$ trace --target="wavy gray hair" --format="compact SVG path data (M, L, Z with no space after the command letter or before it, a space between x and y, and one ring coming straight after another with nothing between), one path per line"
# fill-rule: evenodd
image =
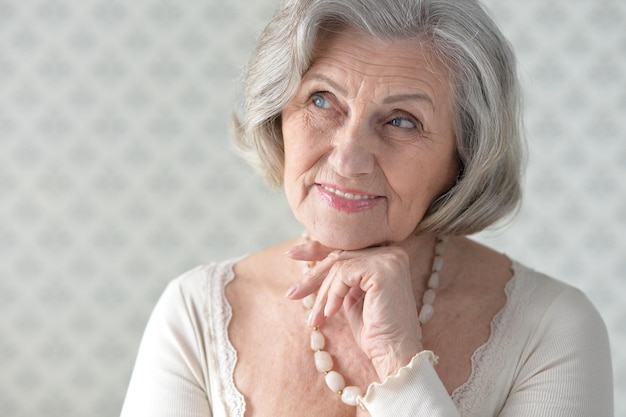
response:
M315 46L323 30L351 27L377 38L386 39L414 37L429 42L437 57L446 65L451 85L457 153L460 168L456 184L434 201L418 226L418 233L465 235L481 231L517 209L521 199L521 180L524 157L524 147L521 135L520 96L515 57L508 42L480 4L474 0L287 0L261 34L249 64L245 80L243 118L236 122L236 143L263 172L270 185L278 186L283 182L284 154L280 118L282 110L295 93L304 74L310 66Z

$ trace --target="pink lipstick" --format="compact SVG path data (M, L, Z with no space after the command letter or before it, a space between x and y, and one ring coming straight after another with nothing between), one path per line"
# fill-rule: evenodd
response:
M383 197L356 190L345 190L332 186L324 184L316 184L317 189L324 200L332 207L345 212L358 212L371 209L372 208L379 204Z

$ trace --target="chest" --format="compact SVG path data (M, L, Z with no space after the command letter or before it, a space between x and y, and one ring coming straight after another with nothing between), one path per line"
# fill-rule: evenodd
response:
M269 303L272 307L261 309L255 314L248 314L249 308L237 314L236 301L233 306L233 314L228 334L237 353L237 363L234 375L235 384L246 400L246 417L303 415L320 416L360 416L363 411L359 408L343 404L338 394L331 392L326 385L323 374L317 371L314 364L314 353L310 347L311 330L306 324L306 312L299 303L289 300L275 299ZM351 333L344 331L342 320L338 319L328 323L323 329L327 336L326 350L333 356L334 368L343 375L348 385L358 385L364 390L370 382L376 379L375 371L367 359L360 351L354 342ZM257 297L255 304L261 300Z
M306 324L306 313L301 304L276 294L256 293L241 297L231 293L230 301L234 313L229 327L229 337L237 353L237 363L234 375L235 385L246 400L246 417L303 415L320 416L355 416L368 415L358 408L344 405L337 394L330 391L324 380L324 376L315 369L313 355L310 345L311 330ZM439 297L435 306L437 313L423 328L425 348L433 351L440 357L436 370L449 393L467 381L472 372L471 358L475 350L487 341L490 335L491 320L501 306L501 302L486 302L481 306L453 298ZM379 380L371 364L356 344L347 325L340 315L329 320L322 328L327 340L326 350L333 356L334 368L345 377L347 385L357 385L364 391L370 383Z

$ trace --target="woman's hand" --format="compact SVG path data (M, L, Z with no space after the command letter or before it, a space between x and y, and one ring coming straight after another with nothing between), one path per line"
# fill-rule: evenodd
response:
M328 249L315 241L290 249L286 254L294 260L316 262L315 266L309 269L301 280L288 291L287 298L299 299L317 291L317 298L311 313L309 325L314 326L320 325L326 317L330 317L343 308L356 341L359 346L371 360L381 380L395 373L399 368L408 364L413 356L423 349L421 342L421 330L414 298L409 265L409 257L404 249L394 246L377 247L354 251L343 251Z

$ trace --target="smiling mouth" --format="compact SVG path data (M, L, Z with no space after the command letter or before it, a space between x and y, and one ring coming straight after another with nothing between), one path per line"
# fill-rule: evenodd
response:
M328 185L319 184L320 187L326 191L344 199L351 200L355 201L370 200L378 198L378 196L353 193L340 191L340 190L327 186Z

